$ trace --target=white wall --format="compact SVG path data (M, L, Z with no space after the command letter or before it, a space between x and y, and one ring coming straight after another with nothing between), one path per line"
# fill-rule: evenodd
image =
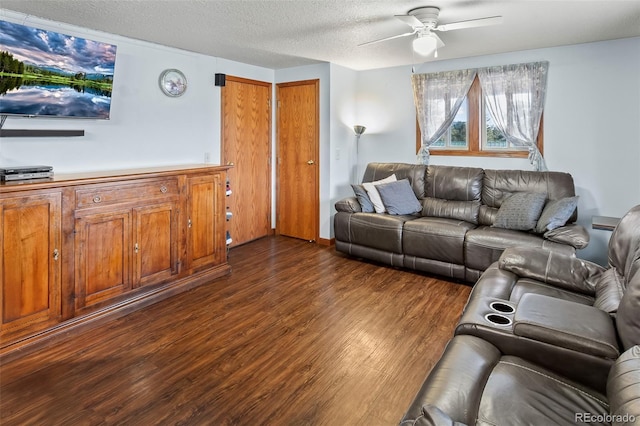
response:
M320 238L333 237L333 204L339 199L349 194L355 162L353 124L360 124L368 127L359 144L358 177L360 181L366 163L373 161L415 162L415 115L410 82L411 66L365 71L355 71L331 64L320 64L277 71L198 54L32 17L0 9L0 19L116 44L118 48L113 92L111 120L27 119L8 118L4 128L55 129L85 129L85 136L73 138L0 138L0 162L53 165L56 172L103 170L157 165L202 162L209 151L212 163L220 163L220 88L214 86L214 74L221 73L275 83L311 79L320 79ZM545 123L545 158L550 169L566 171L573 175L580 200L580 222L591 231L591 245L578 255L603 263L609 232L590 230L591 215L620 216L640 200L640 37L605 42L427 63L417 67L417 73L542 60L550 61ZM432 163L477 166L488 168L531 168L525 159L432 156ZM179 68L188 77L189 88L181 98L165 97L158 87L158 77L165 68ZM272 137L275 155L276 140L274 124Z
M550 170L566 171L573 175L579 200L579 222L591 232L591 244L578 256L601 263L606 262L606 247L610 233L591 229L592 215L620 216L640 201L640 50L640 38L618 40L454 60L426 63L416 68L416 72L429 72L544 60L548 60L550 65L544 127L544 149L546 162ZM415 162L415 116L410 84L411 66L359 72L357 98L361 114L365 106L370 109L371 127L379 126L381 130L365 134L362 139L360 161L364 164L371 161L390 161ZM532 169L527 160L477 157L454 157L431 156L432 164L474 166L487 168ZM363 116L363 124L370 127Z
M0 138L0 162L24 164L49 164L59 173L80 171L103 170L160 165L204 162L205 152L210 153L210 163L220 163L220 88L214 86L214 75L219 72L266 81L273 81L275 71L198 54L32 17L1 9L0 19L115 44L117 52L110 120L34 119L8 117L4 128L51 129L85 129L85 137L49 138ZM166 97L159 89L158 80L160 73L167 68L178 68L187 76L188 88L184 95L177 98Z
M333 215L335 202L353 194L350 183L355 183L357 171L356 167L356 138L352 127L360 122L356 106L354 101L358 75L357 71L331 64L330 69L330 77L331 81L330 94L330 169L328 178L330 189L330 199L321 207L329 213L329 231L324 238L328 238L334 235L333 226ZM327 232L326 225L323 230Z

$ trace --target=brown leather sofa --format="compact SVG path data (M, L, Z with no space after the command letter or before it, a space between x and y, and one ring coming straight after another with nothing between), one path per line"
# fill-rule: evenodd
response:
M362 212L361 205L355 196L338 201L335 205L337 212L334 217L335 244L338 251L394 266L399 266L441 275L474 283L486 269L499 258L505 248L513 246L540 247L573 256L576 250L587 246L589 239L587 231L575 222L577 210L564 226L542 233L492 227L502 203L511 195L519 192L544 193L547 200L557 200L576 195L572 175L560 172L543 172L512 170L491 170L478 168L392 163L370 163L365 170L362 182L373 182L395 174L398 180L408 179L415 196L423 205L422 211L416 214L398 215Z
M471 294L452 339L415 398L402 421L401 425L478 424L504 425L521 424L599 424L640 425L640 205L627 212L614 231L609 243L609 266L604 268L541 249L510 248L482 276Z

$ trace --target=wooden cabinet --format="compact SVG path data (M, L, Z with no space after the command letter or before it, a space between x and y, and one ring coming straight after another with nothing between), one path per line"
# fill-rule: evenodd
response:
M131 289L130 265L131 261L131 210L126 210L80 215L76 218L75 241L76 266L75 271L75 309L80 309L124 293Z
M0 266L1 292L0 357L32 343L63 334L77 326L85 327L92 322L121 315L229 273L225 247L225 196L224 185L227 167L198 165L183 168L171 167L98 174L56 176L53 180L0 184L1 252Z
M79 310L115 297L139 287L167 280L178 272L178 207L179 193L177 176L163 179L144 179L140 181L111 184L90 185L76 191L75 229L76 261L75 288L75 308ZM208 219L213 220L213 212Z
M224 177L220 173L215 175L194 177L188 179L187 236L187 267L193 270L213 265L224 261L226 256L226 249L225 238L217 237L225 232L224 216L220 216L217 212L225 212L225 198Z
M36 193L20 192L6 196L0 193L0 241L2 258L0 264L0 304L1 308L0 341L16 339L26 334L44 329L60 321L61 308L61 191L37 191Z

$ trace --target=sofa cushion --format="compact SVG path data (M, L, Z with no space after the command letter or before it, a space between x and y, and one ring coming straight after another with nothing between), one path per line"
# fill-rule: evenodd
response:
M358 185L352 184L351 186L357 199L357 200L361 207L361 211L365 213L370 213L375 212L374 206L369 197L363 185Z
M575 249L570 246L549 241L536 234L513 230L484 226L480 226L474 229L470 229L465 236L465 263L468 268L483 271L489 267L492 263L498 260L505 248L516 246L540 247L570 254L575 254Z
M402 179L397 181L388 183L380 184L376 186L384 207L389 214L396 215L413 214L422 211L422 206L416 197L411 187L408 179Z
M426 190L426 196L429 197L457 201L480 201L481 198L484 172L481 168L443 166L430 165L427 169Z
M382 179L394 174L398 180L408 178L413 190L418 199L425 197L425 182L427 166L422 164L396 163L378 163L374 162L368 164L363 175L363 182L370 182Z
M526 360L512 356L502 356L489 375L484 387L477 414L477 424L497 425L502 424L563 425L572 425L576 423L576 416L583 412L593 416L604 416L608 414L608 404L605 396L578 383L567 379Z
M503 202L496 216L492 226L500 228L526 231L534 229L544 206L546 199L546 195L542 193L536 193L520 192L512 195Z
M423 200L422 207L422 216L433 217L438 217L461 220L478 225L478 217L480 205L480 201L454 201L435 198L427 197Z
M491 225L495 216L503 201L513 194L519 192L537 192L546 194L546 199L553 200L575 196L574 180L570 174L561 172L546 172L515 170L497 170L485 169L482 188L482 206L480 210L479 223L485 225ZM577 218L577 208L568 222L572 224Z
M355 244L396 253L402 253L402 229L405 222L415 218L415 216L407 215L392 215L372 213L355 213L351 214L342 212L338 212L335 216L335 236L336 240Z
M365 189L369 198L373 205L376 213L384 213L386 210L378 192L376 186L384 183L393 182L397 180L395 174L394 174L383 179L376 181L363 183L363 186Z
M549 200L545 205L536 225L535 230L537 233L541 233L558 228L565 225L570 218L577 207L578 200L578 196L568 197L557 200Z
M464 221L452 219L429 217L421 217L421 218L406 222L403 231L403 251L405 255L447 262L460 265L464 265L464 240L466 232L470 229L474 229L475 225Z

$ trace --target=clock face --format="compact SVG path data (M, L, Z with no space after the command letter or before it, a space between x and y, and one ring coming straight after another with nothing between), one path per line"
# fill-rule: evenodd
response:
M161 73L159 82L161 90L168 96L176 97L182 95L185 91L187 87L187 82L186 78L183 73L176 69L168 69Z

